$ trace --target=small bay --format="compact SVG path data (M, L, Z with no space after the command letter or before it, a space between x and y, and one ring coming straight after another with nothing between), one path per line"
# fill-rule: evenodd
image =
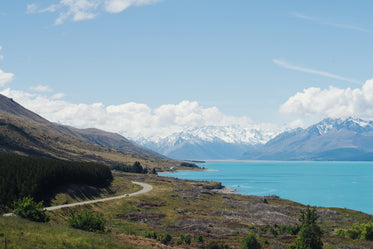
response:
M279 197L306 204L317 206L347 208L373 214L373 200L372 196L373 184L373 162L212 162L198 166L205 167L209 171L181 171L173 173L161 173L162 176L169 176L184 179L197 180L220 181L224 186L235 189L241 194L266 196L271 195L281 196Z

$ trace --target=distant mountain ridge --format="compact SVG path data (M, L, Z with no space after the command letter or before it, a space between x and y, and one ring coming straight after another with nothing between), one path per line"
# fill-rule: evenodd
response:
M136 141L137 143L172 158L177 159L202 160L235 159L241 157L243 153L249 149L253 149L259 147L279 133L279 131L277 130L254 128L249 127L245 128L238 126L206 126L204 127L192 128L171 135L164 138L149 138L151 139L141 138Z
M334 119L328 118L320 122L305 129L300 128L290 131L282 133L266 143L263 147L253 150L247 151L240 159L263 160L315 160L338 161L369 161L373 160L373 122L355 118L339 119Z

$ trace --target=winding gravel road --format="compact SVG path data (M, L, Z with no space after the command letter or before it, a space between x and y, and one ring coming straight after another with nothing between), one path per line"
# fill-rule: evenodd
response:
M143 189L133 193L121 195L121 196L110 197L96 200L86 201L68 204L61 205L57 206L47 207L44 209L49 210L54 210L63 208L67 207L71 207L89 204L100 202L103 202L111 200L119 199L127 197L134 196L146 193L152 190L153 187L149 184L138 182L132 181L132 183L139 185L143 187ZM7 213L9 214L4 214L4 216L10 216L14 215L11 213Z

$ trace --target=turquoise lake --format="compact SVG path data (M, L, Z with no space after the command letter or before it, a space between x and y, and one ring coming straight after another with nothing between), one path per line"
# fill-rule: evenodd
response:
M373 214L373 162L218 162L199 165L212 171L184 171L173 173L162 173L161 176L169 176L184 179L197 180L220 181L224 186L235 189L241 194L266 196L267 195L276 195L282 198L288 199L305 204L316 206L348 208L371 214Z

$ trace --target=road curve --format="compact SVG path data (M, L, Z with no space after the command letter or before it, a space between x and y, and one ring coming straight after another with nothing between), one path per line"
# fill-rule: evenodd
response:
M44 209L49 210L53 210L60 209L66 207L70 207L89 204L100 202L103 202L111 200L119 199L127 197L134 196L146 193L152 190L152 186L148 184L139 182L135 182L133 181L132 183L139 185L143 187L143 189L133 193L121 195L121 196L110 197L96 200L86 201L75 203L67 204L56 206L48 207Z
M103 202L111 200L119 199L127 197L134 196L146 193L152 190L153 187L149 184L138 182L132 181L132 183L139 185L143 187L143 189L133 193L121 195L121 196L110 197L96 200L85 201L81 202L74 203L61 205L49 207L44 208L47 210L54 210L63 208L67 207L71 207L89 204L100 202ZM4 216L10 216L14 215L11 213L7 213L9 214L4 214Z

